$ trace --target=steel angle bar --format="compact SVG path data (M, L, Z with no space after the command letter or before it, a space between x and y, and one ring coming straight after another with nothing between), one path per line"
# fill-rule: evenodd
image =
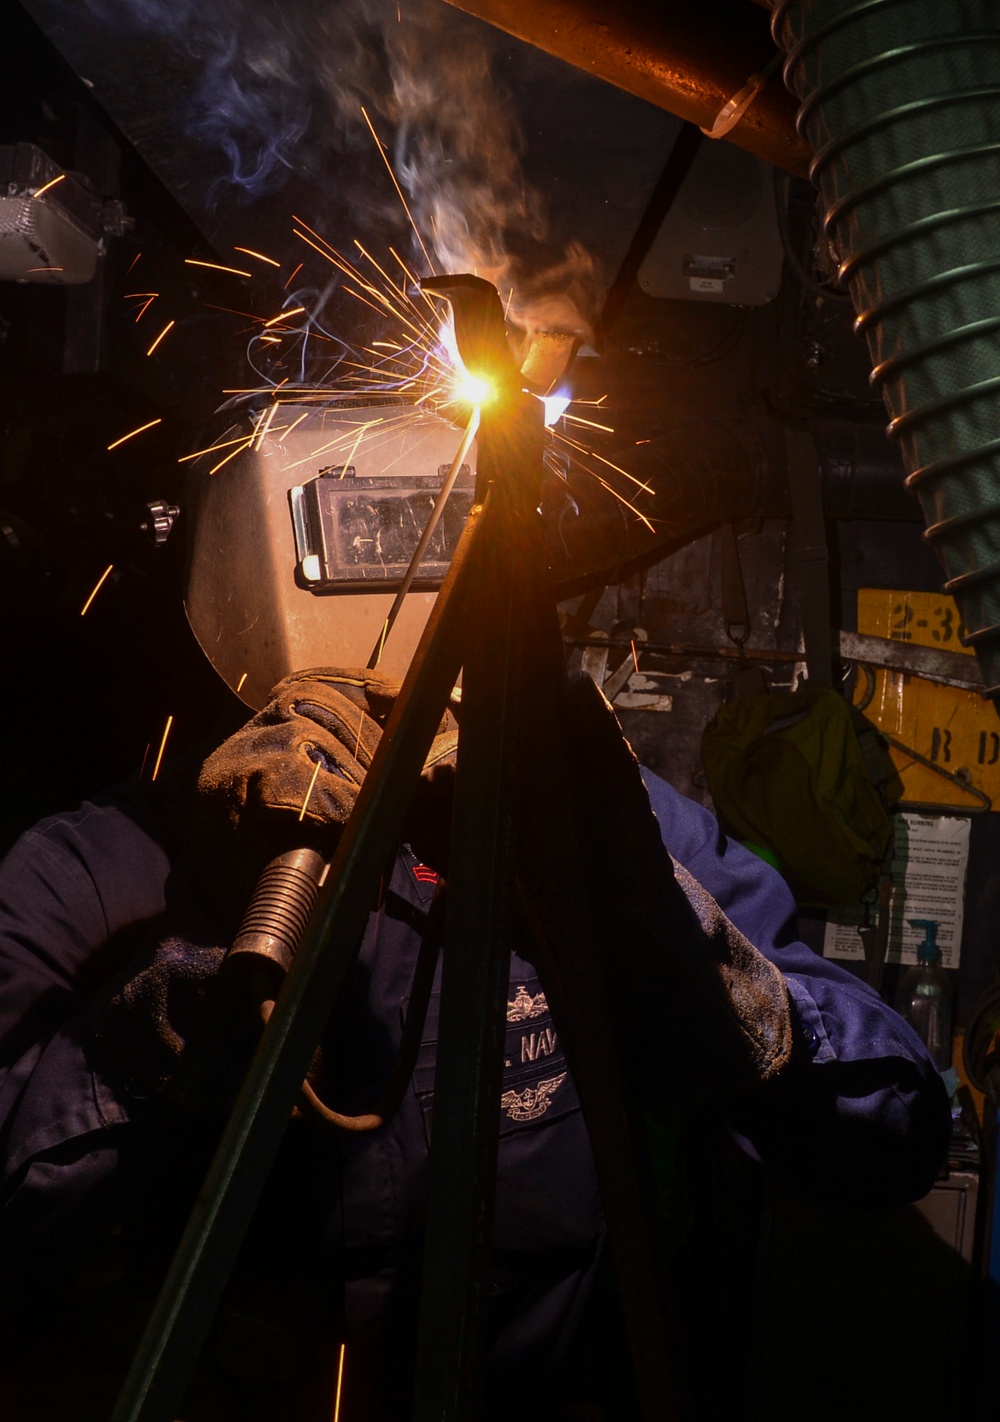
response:
M975 691L982 695L984 690L981 670L975 657L958 652L849 631L841 631L839 635L839 651L842 658L870 666L916 676L964 690Z

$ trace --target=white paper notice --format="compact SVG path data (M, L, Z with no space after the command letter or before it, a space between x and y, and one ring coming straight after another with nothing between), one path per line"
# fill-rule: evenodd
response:
M945 967L958 968L960 960L966 874L969 849L970 819L957 816L928 816L904 813L894 816L895 844L892 870L893 888L890 910L890 929L887 961L891 963L915 964L917 947L924 937L923 929L911 927L911 920L932 921L937 924L937 940ZM864 951L856 928L863 920L860 908L830 911L824 935L824 957L864 960Z

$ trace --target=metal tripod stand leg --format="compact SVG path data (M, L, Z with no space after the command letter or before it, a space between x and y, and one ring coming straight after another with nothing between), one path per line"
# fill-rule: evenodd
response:
M513 526L484 604L494 611L487 657L467 662L463 691L463 727L475 728L468 761L460 761L454 820L457 842L452 858L432 1141L430 1191L418 1354L416 1422L466 1422L481 1415L480 1358L483 1293L488 1273L512 913L517 900L535 930L536 962L583 1103L623 1301L643 1419L665 1422L685 1416L666 1319L665 1281L650 1229L653 1193L641 1120L631 1107L618 1045L608 1014L581 847L577 840L559 748L559 692L565 678L561 644L536 530ZM515 859L531 859L545 906L540 913L517 879Z

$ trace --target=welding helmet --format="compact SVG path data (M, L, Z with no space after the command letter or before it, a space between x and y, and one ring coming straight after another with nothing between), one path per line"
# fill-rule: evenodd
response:
M447 421L398 397L373 399L337 399L314 405L285 403L248 410L193 463L188 505L193 514L185 606L194 635L217 672L249 707L260 709L279 679L310 666L365 666L381 639L389 610L460 445L462 432ZM464 458L448 502L380 655L377 670L386 677L402 679L426 622L473 501L475 444Z

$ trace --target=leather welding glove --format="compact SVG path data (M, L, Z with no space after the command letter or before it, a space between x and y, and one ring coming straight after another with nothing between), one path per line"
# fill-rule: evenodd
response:
M184 876L206 906L214 904L220 927L233 932L267 861L292 847L314 847L329 859L351 811L398 690L398 684L371 673L337 668L318 668L295 673L276 685L267 704L206 759L199 775Z
M276 992L275 967L247 954L255 980L221 978L218 991L212 986L264 868L276 856L294 848L315 848L327 860L332 857L400 687L368 671L322 667L297 673L277 684L267 705L206 759L198 779L185 854L168 887L168 912L173 933L148 949L95 1005L92 1018L98 1035L142 1083L193 1109L224 1109L236 1089L260 1030L259 1003ZM451 794L447 773L455 737L442 734L433 746L423 796Z
M668 854L633 752L609 703L588 676L571 682L565 702L567 765L575 792L576 817L585 858L597 867L593 905L598 924L605 988L621 1027L622 1053L641 1101L655 1118L674 1121L704 1102L724 1102L775 1077L792 1055L792 1027L787 988L780 973L727 918L709 893Z

